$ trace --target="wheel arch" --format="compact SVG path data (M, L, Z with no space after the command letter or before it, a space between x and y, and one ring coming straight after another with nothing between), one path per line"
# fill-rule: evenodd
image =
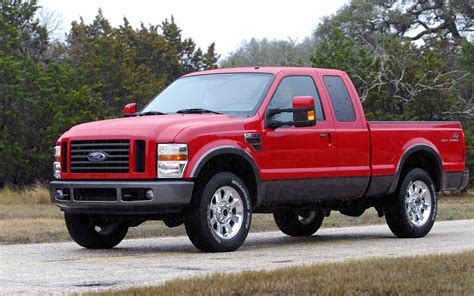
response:
M436 148L428 144L415 144L406 149L399 160L394 178L388 192L390 194L396 191L400 182L410 169L415 168L420 168L425 170L429 173L435 184L435 191L441 191L444 177L443 170L442 161Z
M205 172L212 171L218 171L221 169L234 173L242 179L248 188L251 194L252 206L255 207L259 205L261 200L261 185L260 176L257 164L253 157L248 152L241 148L232 146L221 146L212 149L203 154L195 164L190 174L190 178L197 179L203 177Z

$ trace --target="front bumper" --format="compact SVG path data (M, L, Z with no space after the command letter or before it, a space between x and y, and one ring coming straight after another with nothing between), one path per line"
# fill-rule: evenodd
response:
M190 203L193 191L194 183L190 181L54 181L50 183L50 193L52 203L58 206L62 211L77 213L113 213L150 214L162 212L167 209L171 209L182 208Z

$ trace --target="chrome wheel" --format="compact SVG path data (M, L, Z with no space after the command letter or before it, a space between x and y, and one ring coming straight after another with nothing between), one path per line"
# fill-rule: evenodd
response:
M300 223L304 225L308 225L311 224L316 217L316 211L308 211L310 212L302 213L304 214L300 213L298 215L298 219Z
M419 168L416 168L409 171L403 178L396 193L394 195L387 197L384 209L387 223L391 231L397 236L403 238L416 238L426 236L432 228L436 219L437 207L437 200L436 196L435 185L429 173Z
M238 233L242 226L244 211L243 202L240 195L237 190L229 186L222 186L214 194L209 205L208 212L208 218L209 226L218 237L222 239L231 239Z
M412 225L419 226L423 226L428 220L430 216L432 208L432 197L430 191L428 187L423 181L418 180L410 183L406 192L405 199L405 208L407 217L409 221Z

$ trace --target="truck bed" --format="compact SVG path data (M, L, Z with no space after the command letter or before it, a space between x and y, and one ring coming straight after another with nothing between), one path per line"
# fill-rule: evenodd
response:
M394 175L397 171L404 152L419 146L431 147L441 159L442 169L447 176L444 181L449 183L449 174L460 174L464 171L465 155L465 146L461 123L453 121L428 121L424 122L402 121L369 121L367 124L370 132L371 142L371 160L372 176ZM449 188L451 184L445 184Z

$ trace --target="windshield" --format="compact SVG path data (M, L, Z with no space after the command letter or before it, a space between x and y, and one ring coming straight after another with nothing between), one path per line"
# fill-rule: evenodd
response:
M175 81L153 99L151 103L142 110L142 114L148 112L179 113L192 113L192 111L199 110L195 113L207 113L205 111L216 113L239 113L243 115L252 115L263 97L268 86L273 78L273 74L257 73L225 73L221 74L212 74L193 76L181 78Z

